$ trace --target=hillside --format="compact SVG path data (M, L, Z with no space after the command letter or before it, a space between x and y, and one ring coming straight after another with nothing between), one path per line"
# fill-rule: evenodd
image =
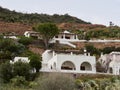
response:
M107 27L103 25L95 24L91 24L75 17L73 17L67 14L63 15L56 15L58 14L53 15L41 14L33 13L35 14L30 14L22 13L14 11L9 11L11 10L0 7L0 33L5 33L14 32L19 35L23 35L24 32L30 30L32 30L32 28L35 24L40 23L47 22L51 22L56 23L60 30L69 30L73 32L74 33L78 34L80 36L79 39L85 39L85 37L84 33L86 33L87 38L90 39L120 39L120 27L114 26L116 27ZM98 48L103 48L109 46L118 46L119 48L120 44L118 43L113 43L103 44L105 43L99 44L94 44L94 46ZM75 43L75 44L79 49L84 47L85 45L85 43ZM32 48L31 50L33 50Z
M69 14L61 15L56 14L52 15L45 14L31 13L32 14L18 12L14 11L9 11L11 10L7 9L0 7L0 21L11 22L20 22L26 24L40 23L49 22L58 23L69 22L74 23L87 24L91 24L75 17L68 15Z
M32 30L32 27L29 25L19 23L15 23L1 22L0 20L0 33L8 33L13 32L19 35L23 35L25 31L30 30Z
M40 14L34 13L30 14L17 12L15 11L11 11L8 9L0 7L0 33L3 33L14 32L20 35L22 35L25 31L30 30L32 30L32 28L35 24L39 23L50 22L56 23L58 27L62 30L77 30L82 29L87 30L92 29L98 27L96 28L102 27L102 28L106 26L102 25L98 25L96 24L94 25L89 23L75 17L71 16L67 14L63 15L53 14L55 15Z
M57 26L61 29L64 30L84 30L82 31L86 30L84 31L89 30L101 28L106 28L106 26L98 24L87 24L73 23L61 23Z

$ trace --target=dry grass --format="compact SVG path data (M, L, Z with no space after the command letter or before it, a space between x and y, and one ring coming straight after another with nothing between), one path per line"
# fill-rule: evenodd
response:
M14 32L19 35L23 35L25 31L30 30L32 30L32 27L29 25L27 25L19 23L10 23L4 22L0 22L0 33L5 33Z

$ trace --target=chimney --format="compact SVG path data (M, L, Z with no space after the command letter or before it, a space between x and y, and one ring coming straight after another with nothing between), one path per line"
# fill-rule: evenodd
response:
M71 55L73 55L73 52L71 52Z
M84 54L86 57L87 53L86 54L87 50L85 48L84 50Z
M101 52L101 58L103 56L103 52Z
M90 53L88 53L88 56L90 56Z
M53 51L53 58L55 55L55 51Z

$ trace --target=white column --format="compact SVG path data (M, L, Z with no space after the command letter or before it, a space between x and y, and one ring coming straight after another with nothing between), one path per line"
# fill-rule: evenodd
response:
M113 56L113 59L115 62L116 58L115 53Z
M55 51L53 51L53 58L55 55Z
M90 56L90 53L88 53L88 56Z
M84 55L87 56L87 51L88 50L84 49Z
M71 52L71 55L73 55L73 52Z
M76 34L76 39L78 39L77 35Z
M63 39L65 39L65 33L63 36Z

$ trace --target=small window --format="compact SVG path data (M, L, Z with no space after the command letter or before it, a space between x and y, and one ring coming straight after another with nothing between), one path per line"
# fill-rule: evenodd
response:
M113 70L110 66L109 71L112 75L113 71Z
M54 69L52 67L51 65L51 69Z
M58 38L58 36L55 36L55 38Z
M65 39L70 39L70 37L66 36Z

